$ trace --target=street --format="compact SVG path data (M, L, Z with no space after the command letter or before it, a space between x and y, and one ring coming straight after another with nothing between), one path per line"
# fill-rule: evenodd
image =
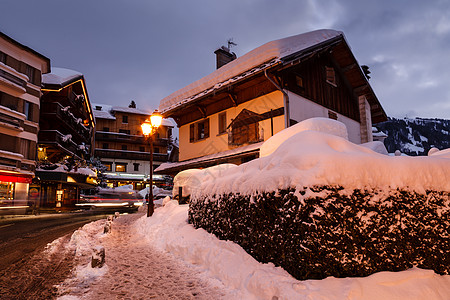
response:
M71 233L85 224L106 217L105 215L95 215L87 213L65 213L63 214L54 214L11 218L7 217L0 219L0 299L7 299L45 299L52 298L54 291L53 286L63 280L70 273L73 257L63 247L56 253L50 254L44 257L42 252L47 244L61 237L66 242L70 239Z

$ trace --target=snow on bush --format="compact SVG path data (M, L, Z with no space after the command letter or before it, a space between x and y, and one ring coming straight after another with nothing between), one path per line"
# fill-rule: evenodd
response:
M423 193L427 190L444 191L450 191L450 160L444 155L440 156L436 154L428 157L388 156L375 152L368 148L350 142L345 138L320 131L305 130L297 132L293 127L304 128L303 121L278 133L264 143L261 148L262 157L222 172L220 177L215 177L210 180L202 182L200 188L193 190L198 197L204 197L208 195L232 193L250 194L263 191L274 191L291 187L299 187L319 185L339 185L349 189L358 189L362 188L387 190L398 188ZM317 128L324 128L324 120L311 119L304 121L308 124L318 122ZM344 124L330 119L329 128L333 124ZM271 153L264 157L264 153Z
M182 187L183 198L190 196L193 191L200 188L202 183L207 181L212 180L219 178L224 174L230 169L236 167L236 164L222 164L210 167L203 169L190 169L179 172L174 178L173 195L174 198L179 192L179 188Z
M264 143L261 149L265 156L225 171L221 175L201 182L201 187L192 191L189 218L195 227L201 227L222 239L235 241L259 261L272 262L282 267L298 278L323 278L327 276L364 276L382 270L404 270L416 264L446 274L450 272L450 261L442 255L449 248L448 237L450 202L450 159L436 153L428 157L393 157L378 153L370 149L373 145L362 146L351 143L343 135L345 126L334 120L310 119L279 133ZM333 132L332 127L340 128Z

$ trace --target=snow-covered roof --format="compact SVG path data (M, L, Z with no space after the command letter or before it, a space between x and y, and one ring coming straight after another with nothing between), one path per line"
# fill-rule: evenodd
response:
M111 107L111 105L102 104L92 103L93 109L93 114L96 119L98 118L101 119L106 119L115 120L116 118L110 113ZM100 110L96 109L98 108L102 109Z
M116 119L114 115L113 116L111 112L116 111L128 113L137 114L148 116L152 115L151 114L150 112L142 111L138 109L134 108L114 106L103 104L94 103L92 104L93 108L93 113L95 118L115 120ZM162 121L161 125L164 126L171 127L175 127L175 125L172 119L165 119L165 117ZM101 107L101 110L96 109Z
M209 75L175 92L161 100L159 110L164 113L196 98L199 93L203 95L207 93L209 89L219 88L235 77L251 69L266 63L271 62L262 68L266 68L294 54L305 50L339 36L343 36L343 32L327 29L322 29L293 36L269 42L251 51L216 70Z
M140 109L135 108L116 106L112 106L111 109L112 111L129 113L133 114L148 115L148 116L151 115L151 112Z
M51 71L51 73L45 74L42 75L42 83L46 85L56 85L63 86L67 85L67 84L79 79L83 76L82 74L76 71L64 68L53 67Z

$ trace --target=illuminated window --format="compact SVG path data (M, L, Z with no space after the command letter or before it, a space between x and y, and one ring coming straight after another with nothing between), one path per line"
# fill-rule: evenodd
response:
M126 170L127 164L123 163L116 163L115 170L117 172L126 172Z
M106 171L111 172L112 170L112 163L110 162L103 162L102 164L106 167Z

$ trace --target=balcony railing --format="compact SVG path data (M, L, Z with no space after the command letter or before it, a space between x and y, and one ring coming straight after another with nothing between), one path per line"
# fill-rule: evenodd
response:
M65 110L63 106L56 102L51 103L43 103L41 107L42 115L50 117L50 118L55 116L72 131L71 134L73 135L77 135L82 141L86 143L90 143L90 136L91 138L90 130L84 126L84 125L77 121L77 118L67 110Z
M39 143L46 144L53 144L60 147L61 148L63 148L65 152L75 155L79 156L80 152L80 150L77 145L71 139L66 137L58 131L56 130L41 130L38 135L38 139Z
M122 142L128 143L139 144L147 144L147 142L144 136L132 135L121 133L101 131L97 131L95 137L96 141ZM169 139L163 138L158 138L152 143L156 146L168 146L169 142Z
M24 121L8 114L7 114L0 112L0 123L2 123L6 125L4 126L11 127L17 130L23 130L24 122Z
M106 158L124 159L141 160L145 160L145 161L150 159L150 155L148 152L128 151L124 150L106 149L101 149L97 148L95 151L95 157ZM156 161L166 162L168 159L168 154L153 153L153 160Z
M0 76L16 85L20 88L25 89L27 82L24 80L4 70L0 69Z

